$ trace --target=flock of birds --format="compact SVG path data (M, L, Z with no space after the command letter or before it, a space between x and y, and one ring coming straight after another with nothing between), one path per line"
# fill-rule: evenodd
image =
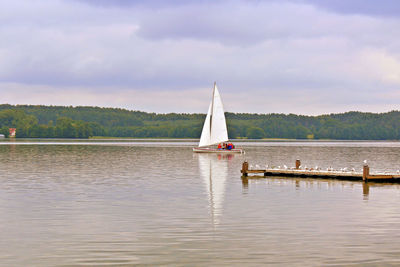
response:
M313 167L301 166L297 169L294 167L288 167L287 165L279 166L270 166L267 164L266 163L265 168L266 170L270 169L287 170L294 170L292 171L299 170L314 171L318 171L339 172L337 171L344 172L356 172L355 168L350 168L344 167L346 168L341 168L338 170L337 170L330 166L328 168L324 169L318 166ZM249 166L251 170L252 169L255 167L255 169L261 169L261 166L257 164L255 166L251 165ZM361 171L362 173L362 168Z
M334 169L331 165L325 169L322 168L318 166L313 167L301 166L297 169L294 167L288 167L287 165L279 166L269 166L267 163L265 166L265 170L271 169L274 170L274 169L281 170L294 170L292 171L301 170L323 172L327 171L328 172L341 172L356 173L356 169L354 168L348 168L346 167L338 169ZM261 166L257 164L255 166L251 165L250 164L249 169L253 169L254 168L260 171L261 167ZM367 165L367 160L363 160L364 165ZM397 170L396 174L400 175L400 170ZM363 172L363 169L360 169L360 172ZM386 170L384 174L388 173Z

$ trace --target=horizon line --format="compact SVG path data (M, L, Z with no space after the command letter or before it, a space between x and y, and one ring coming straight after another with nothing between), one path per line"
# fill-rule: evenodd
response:
M180 114L206 114L206 112L202 113L180 112L173 112L159 113L150 111L136 110L125 108L120 107L94 106L89 105L85 106L79 105L62 105L30 104L17 104L1 103L0 106L8 105L9 106L21 106L44 107L52 107L75 108L93 108L114 109L118 109L133 112L153 113L157 115ZM310 115L291 113L263 113L239 112L225 111L225 113L240 114L264 115L270 115L274 114L281 115L293 115L311 117L316 117L330 115L336 115L350 113L356 113L377 114L381 114L395 112L400 112L400 110L392 110L381 112L374 112L364 111L350 110L348 111L334 113L334 112L315 115Z

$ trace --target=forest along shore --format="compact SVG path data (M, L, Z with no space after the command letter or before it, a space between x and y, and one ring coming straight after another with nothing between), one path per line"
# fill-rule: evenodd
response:
M196 114L177 113L159 114L115 108L50 106L32 105L17 105L1 104L0 109L0 133L8 137L10 128L17 128L16 137L21 138L88 138L94 136L146 138L199 138L205 114ZM228 131L231 139L241 138L258 139L266 138L289 139L325 139L348 140L400 140L400 111L393 111L385 113L372 113L352 112L315 116L276 114L225 113L227 121Z

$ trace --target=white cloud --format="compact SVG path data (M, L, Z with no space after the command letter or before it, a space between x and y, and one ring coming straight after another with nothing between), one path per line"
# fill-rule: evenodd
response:
M360 52L360 65L365 66L363 76L372 82L375 81L380 82L383 84L400 86L400 57L397 57L381 49L367 49Z

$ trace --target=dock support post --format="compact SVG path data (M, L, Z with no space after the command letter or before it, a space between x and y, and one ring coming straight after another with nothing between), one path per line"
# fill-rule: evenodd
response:
M301 162L298 158L295 163L295 168L298 169L299 169L301 165Z
M241 171L243 175L243 176L247 177L248 175L248 167L249 165L247 161L244 161L242 165L242 169Z
M369 167L366 163L364 166L363 164L363 180L364 182L368 182L369 171Z

